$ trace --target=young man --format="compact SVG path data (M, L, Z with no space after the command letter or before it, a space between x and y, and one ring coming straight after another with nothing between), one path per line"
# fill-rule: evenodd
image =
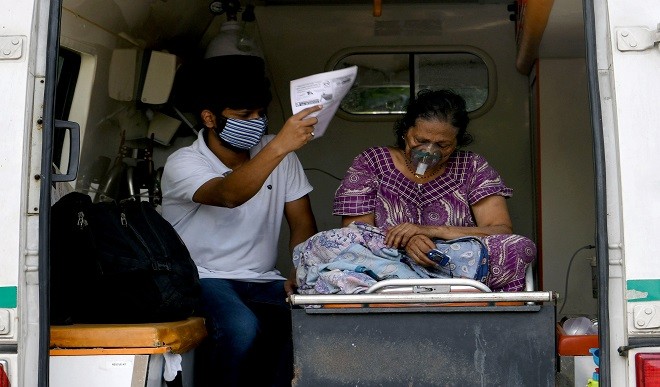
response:
M292 353L290 313L286 300L287 293L293 293L295 282L283 278L275 268L279 233L283 214L289 224L291 249L317 232L308 194L312 189L294 152L313 138L313 126L318 120L307 116L321 107L311 107L289 118L277 135L264 135L267 128L266 110L271 98L263 60L257 56L229 55L205 59L201 69L194 71L199 80L196 95L203 127L194 143L173 153L167 160L162 179L163 201L163 215L174 227L185 242L198 268L201 280L203 312L209 333L207 341L198 351L196 366L199 384L216 386L275 385L290 385L292 376Z

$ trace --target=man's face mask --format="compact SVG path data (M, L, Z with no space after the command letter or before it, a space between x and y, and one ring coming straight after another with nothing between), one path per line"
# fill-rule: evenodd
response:
M224 127L220 133L220 138L236 148L247 150L258 144L266 130L268 121L265 116L254 119L244 120L229 118L227 119Z
M411 149L411 161L412 165L415 170L415 175L422 176L426 173L426 171L435 167L442 158L441 148L436 143L424 143Z

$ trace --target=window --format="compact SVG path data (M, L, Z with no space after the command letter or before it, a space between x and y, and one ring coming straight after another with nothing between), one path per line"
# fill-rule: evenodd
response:
M358 65L358 75L351 90L341 103L341 110L348 119L356 119L377 116L397 115L404 113L409 99L422 89L451 89L465 98L468 110L472 116L479 115L487 110L493 102L496 89L494 65L486 54L471 48L449 51L421 49L412 50L408 52L377 48L361 48L343 51L334 57L332 70Z

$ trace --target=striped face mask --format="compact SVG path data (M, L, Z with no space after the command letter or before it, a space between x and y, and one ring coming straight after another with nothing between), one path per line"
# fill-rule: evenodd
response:
M242 120L230 118L227 119L225 126L220 134L220 138L236 148L247 150L258 144L266 130L268 121L265 116L259 118L247 120Z

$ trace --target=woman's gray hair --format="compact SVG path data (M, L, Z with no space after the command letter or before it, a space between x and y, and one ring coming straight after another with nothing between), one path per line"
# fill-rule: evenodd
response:
M396 137L396 146L401 149L405 149L405 136L409 129L414 126L419 119L426 120L437 120L441 122L447 122L457 129L457 143L459 147L469 145L473 140L473 136L466 132L469 121L465 100L461 96L450 90L445 89L441 90L435 90L425 89L419 91L415 99L410 102L407 107L406 112L402 118L396 122L394 129Z

